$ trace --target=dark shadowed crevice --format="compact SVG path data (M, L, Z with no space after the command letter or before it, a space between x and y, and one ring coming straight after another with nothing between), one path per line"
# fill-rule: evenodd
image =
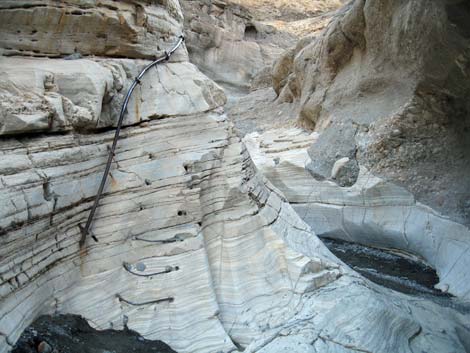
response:
M245 28L244 39L247 40L256 40L258 35L258 32L255 26L253 25L247 25Z

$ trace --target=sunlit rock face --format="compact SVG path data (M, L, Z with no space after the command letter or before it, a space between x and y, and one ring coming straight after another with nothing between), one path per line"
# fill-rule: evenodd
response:
M79 225L85 222L97 191L114 133L113 129L123 96L134 76L148 60L103 57L128 48L124 44L109 53L93 52L101 57L71 60L47 58L4 57L0 59L0 85L6 103L1 105L2 131L0 154L0 353L8 352L26 326L43 313L70 313L82 315L97 329L130 327L146 338L162 340L179 352L275 352L297 346L308 352L384 351L393 346L396 352L463 352L468 348L469 316L463 311L412 298L374 285L348 268L327 250L308 225L302 221L280 190L260 174L223 111L224 96L219 87L186 61L184 47L179 59L151 70L130 103L106 187L90 232L98 239L97 243L89 236L81 247ZM72 5L87 13L101 11L125 17L120 26L131 23L125 11L137 16L140 5L144 14L159 13L161 18L174 18L176 30L183 26L177 2L111 2L78 1L73 2L45 2L42 7L56 17L56 6L65 7L65 20ZM133 37L134 58L146 58L149 40L155 46L152 55L175 39L162 39L167 30L154 26L168 23L146 15L150 35ZM87 15L79 15L83 20L63 21L61 49L75 40L68 34L87 30ZM4 1L0 12L36 10L37 1L15 8L20 2ZM63 55L62 49L49 53L47 42L34 49L47 56ZM7 55L30 52L13 51L2 44ZM10 22L2 32L11 33ZM12 59L23 64L16 68Z
M182 33L182 12L177 0L154 1L138 0L133 1L91 0L69 0L61 1L45 0L7 0L0 3L0 46L2 55L24 55L57 57L74 54L152 59L157 53L161 54L172 42L174 38ZM188 57L186 51L182 50L176 55L182 60Z
M10 135L20 133L56 132L74 130L90 131L116 125L121 105L128 88L134 79L148 62L143 60L113 59L75 60L4 57L0 59L0 73L3 79L0 83L0 96L2 100L2 111L0 115L0 135ZM213 109L225 103L225 96L222 90L187 61L159 66L149 72L142 84L138 86L130 101L123 125L127 126L159 117L194 113Z
M149 338L160 338L180 352L230 351L253 340L294 315L303 294L334 282L344 272L318 240L319 257L306 257L288 247L281 237L287 223L281 213L290 207L277 192L273 192L255 172L243 145L218 107L224 104L225 96L219 87L188 62L184 45L170 62L149 71L131 99L107 186L92 228L97 244L90 239L81 248L79 224L85 221L97 190L114 132L103 132L102 128L115 126L121 104L129 86L148 60L108 58L114 56L145 58L169 48L182 28L179 4L168 2L163 4L137 2L118 3L70 2L54 3L3 2L1 10L2 24L3 56L0 60L2 106L1 115L1 232L0 351L8 351L25 327L36 317L45 313L75 313L83 316L99 329L128 327ZM57 34L59 42L27 39L32 36L55 31L58 13L63 27ZM119 41L108 40L108 51L102 51L100 29L107 33L120 35ZM29 35L12 37L13 23ZM78 32L97 37L84 38L74 47ZM35 18L43 25L30 31L31 18ZM46 58L19 57L14 54L50 56ZM71 57L55 58L70 53L78 54ZM124 37L130 27L133 37Z
M292 316L302 294L328 284L340 276L339 266L300 255L285 245L277 228L282 229L286 220L279 214L288 206L281 197L267 188L251 169L249 159L240 141L234 137L223 115L213 114L177 117L126 130L120 143L107 192L101 203L92 232L100 240L96 244L90 238L85 248L79 249L79 223L85 220L98 185L113 133L35 138L24 141L10 139L2 141L2 153L18 160L30 160L26 168L3 176L2 253L2 309L1 330L13 342L25 325L35 316L48 312L69 312L82 315L99 328L123 328L124 324L149 338L164 338L175 350L184 352L211 351L233 348L232 338L245 345L271 324ZM137 306L124 302L142 303L172 297L168 302ZM230 337L223 327L231 327Z
M312 162L308 168L317 179L329 178L333 164L342 158L349 158L349 182L342 186L351 186L359 175L359 163L375 174L405 187L421 202L461 223L469 225L470 170L469 149L470 133L469 102L470 85L468 80L470 55L468 50L470 10L466 1L398 1L378 0L370 1L356 0L344 7L317 38L299 44L295 50L288 53L276 64L274 72L274 86L278 93L279 101L296 102L301 122L323 133L310 151Z
M10 168L2 178L2 232L1 240L2 298L0 328L3 352L13 344L25 326L36 316L47 313L72 313L82 315L99 329L129 327L147 338L163 340L178 352L212 352L247 347L247 351L276 351L294 341L320 349L333 349L339 344L375 351L385 344L400 345L403 352L416 345L435 352L450 348L457 352L464 351L457 329L466 332L468 315L424 301L418 308L406 297L378 287L351 271L330 253L274 187L255 172L249 155L223 114L214 112L153 121L148 124L125 129L117 151L108 186L91 231L100 240L96 244L90 237L84 247L79 247L80 232L77 224L85 222L101 175L113 133L2 139L1 150L3 155L30 164ZM358 308L358 299L367 310L367 316ZM348 323L344 326L333 324L337 319ZM383 332L391 333L384 344ZM433 321L436 316L442 318L437 325ZM286 343L281 337L292 335Z

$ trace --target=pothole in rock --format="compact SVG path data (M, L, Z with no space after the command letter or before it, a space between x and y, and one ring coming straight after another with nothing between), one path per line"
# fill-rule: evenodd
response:
M86 320L79 316L73 315L56 315L52 316L46 315L40 317L29 326L23 333L13 349L11 353L111 353L177 353L163 342L147 340L143 338L135 332L130 330L119 331L115 330L108 330L98 331L89 326Z
M434 269L420 261L400 255L392 251L369 247L354 243L326 238L321 239L327 247L340 259L368 279L378 284L406 294L443 297L451 297L451 295L440 291L433 287L439 282L439 278Z

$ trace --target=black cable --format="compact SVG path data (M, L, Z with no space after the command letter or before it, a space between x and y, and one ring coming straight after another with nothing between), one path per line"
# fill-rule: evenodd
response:
M181 242L185 240L185 238L181 236L177 235L173 237L168 239L158 240L151 240L137 237L136 235L134 238L135 240L140 241L151 243L157 243L166 244L170 243Z
M104 173L96 196L91 210L84 228L80 223L79 228L82 235L79 244L81 248L84 245L91 226L92 222L106 183L107 177L109 173L118 139L129 100L137 84L140 84L142 78L150 68L164 61L168 61L171 56L184 41L184 36L180 35L178 40L172 49L168 52L165 51L165 56L157 59L145 67L134 80L129 89L122 105L113 141L109 154ZM92 237L97 243L98 240L93 234Z

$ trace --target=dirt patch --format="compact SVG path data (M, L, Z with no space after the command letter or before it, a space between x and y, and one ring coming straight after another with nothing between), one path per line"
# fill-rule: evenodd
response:
M272 88L265 88L254 91L247 94L242 92L238 93L226 86L223 87L228 97L228 101L225 108L229 116L234 123L239 133L242 137L249 133L256 131L260 133L271 129L283 127L291 127L296 126L296 113L292 108L290 104L275 103L276 95Z

